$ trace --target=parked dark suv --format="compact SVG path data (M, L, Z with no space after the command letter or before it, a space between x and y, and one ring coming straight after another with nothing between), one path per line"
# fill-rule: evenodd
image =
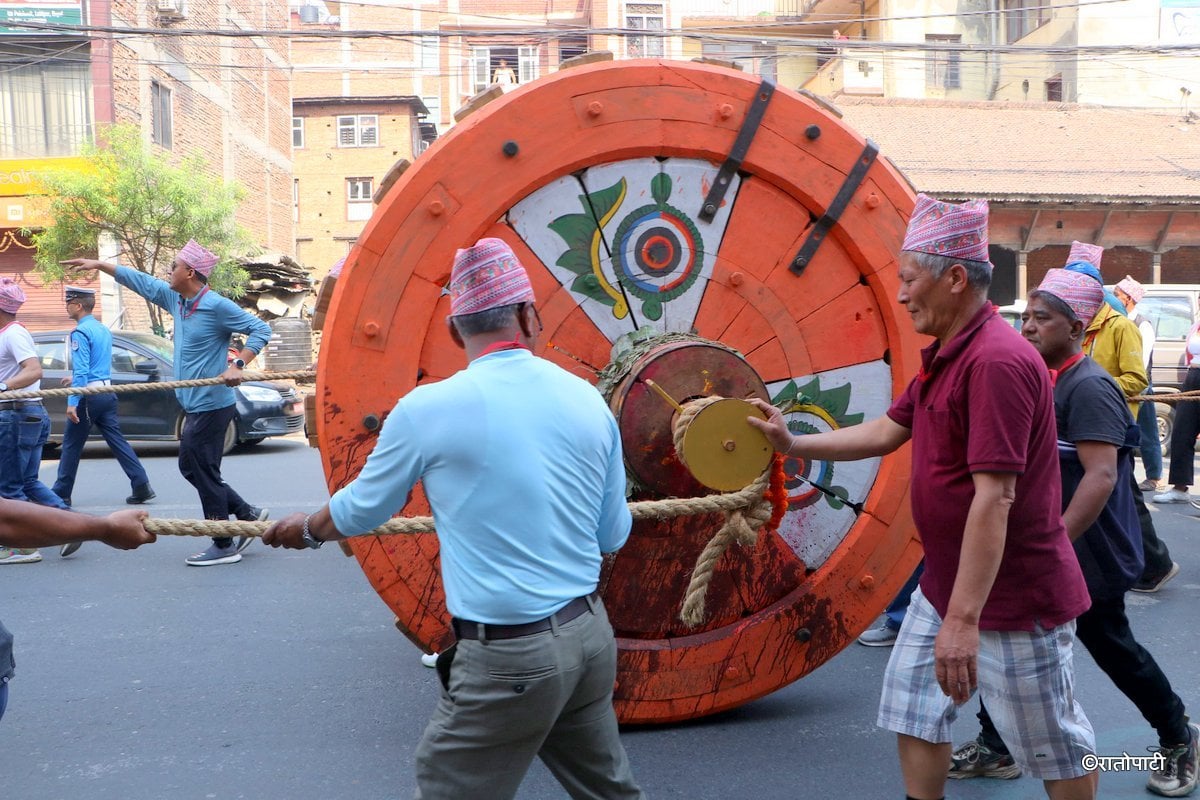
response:
M262 382L246 382L235 388L237 416L226 432L224 449L227 453L237 444L255 445L268 436L278 436L302 430L304 423L302 400L291 386ZM114 385L174 380L172 342L151 334L113 330L112 381ZM184 413L172 390L119 394L118 410L122 432L132 441L178 441L181 432ZM32 333L43 372L41 389L60 388L63 378L71 375L67 337L69 330ZM51 420L50 442L61 444L65 425L66 397L51 397L44 401ZM93 430L92 437L99 438L99 433Z

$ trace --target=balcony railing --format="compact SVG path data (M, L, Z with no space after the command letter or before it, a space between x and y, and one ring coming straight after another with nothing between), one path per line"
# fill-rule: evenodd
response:
M789 18L798 19L807 16L818 3L821 0L775 0L774 4L774 15L778 18Z

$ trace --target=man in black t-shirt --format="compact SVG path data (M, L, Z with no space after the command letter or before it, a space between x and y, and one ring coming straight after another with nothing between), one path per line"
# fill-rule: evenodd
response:
M1133 498L1132 451L1138 444L1138 430L1119 387L1104 369L1082 353L1083 331L1103 302L1103 290L1091 278L1055 268L1031 294L1023 316L1022 334L1039 351L1050 370L1053 385L1064 505L1063 520L1078 556L1093 606L1077 619L1077 637L1097 663L1159 733L1158 763L1146 787L1153 793L1173 797L1190 795L1197 785L1197 744L1200 728L1188 722L1183 703L1149 652L1134 639L1125 610L1124 597L1144 569L1141 531ZM982 707L980 717L983 727L980 737L955 751L949 777L1016 777L1002 742Z

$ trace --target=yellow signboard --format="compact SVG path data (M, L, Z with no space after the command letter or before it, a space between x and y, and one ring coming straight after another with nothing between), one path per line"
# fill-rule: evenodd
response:
M16 159L0 159L0 196L9 197L42 194L39 178L40 175L51 171L66 171L85 172L92 169L87 159L80 157L64 157L62 158Z
M32 196L28 197L8 197L0 198L0 228L43 228L49 225L52 221L47 209L48 201L43 197Z

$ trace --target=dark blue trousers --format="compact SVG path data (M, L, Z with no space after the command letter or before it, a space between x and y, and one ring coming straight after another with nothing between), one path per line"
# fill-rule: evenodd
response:
M228 521L230 514L240 517L248 511L249 504L230 486L222 479L221 468L225 433L228 426L236 417L236 406L231 405L225 408L210 411L187 413L181 437L178 464L182 476L197 489L205 519ZM213 541L220 547L229 547L233 537L215 537Z
M131 488L135 491L149 483L147 474L136 455L124 437L120 429L117 412L117 396L113 394L81 396L77 411L79 423L68 421L65 430L57 477L52 490L64 499L71 498L83 448L94 426L99 429L100 433L131 483Z

